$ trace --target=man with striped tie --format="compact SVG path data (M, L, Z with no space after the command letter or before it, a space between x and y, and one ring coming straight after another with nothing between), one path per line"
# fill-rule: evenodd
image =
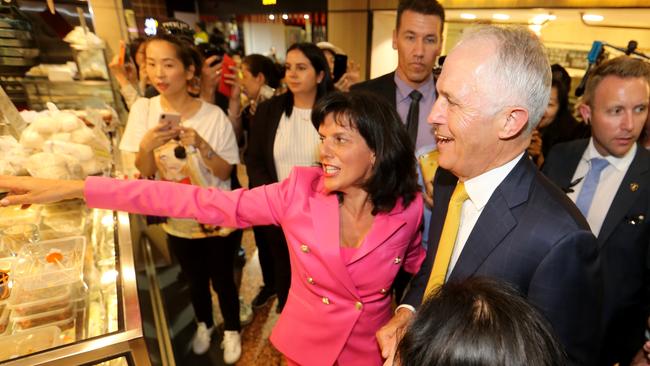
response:
M433 209L429 235L430 241L426 259L410 286L394 316L376 335L384 357L391 357L396 342L418 307L427 296L433 296L442 283L474 276L483 276L506 282L513 286L546 317L560 340L572 364L593 365L598 358L602 278L595 239L584 218L564 193L538 172L526 153L532 132L542 116L549 99L551 84L551 71L541 41L523 27L478 26L464 31L460 41L448 55L437 83L438 98L427 120L434 128L438 150L438 167L433 182Z
M583 118L591 127L593 137L556 145L550 152L543 171L551 180L564 189L586 218L597 240L603 270L604 288L602 321L605 332L600 360L602 365L627 365L644 341L644 333L648 311L648 288L650 284L647 258L650 241L650 153L636 142L645 124L650 96L650 64L639 59L622 56L604 62L590 73L582 103L579 108Z

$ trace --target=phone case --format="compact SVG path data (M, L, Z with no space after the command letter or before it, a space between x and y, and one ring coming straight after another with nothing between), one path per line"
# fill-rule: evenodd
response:
M219 83L218 87L218 91L224 95L230 97L232 90L231 86L225 82L225 75L233 74L233 71L229 68L236 65L235 61L227 54L223 56L222 65L222 76Z

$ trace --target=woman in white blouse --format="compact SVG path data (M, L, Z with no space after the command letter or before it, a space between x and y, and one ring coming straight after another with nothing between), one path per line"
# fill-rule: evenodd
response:
M318 163L318 154L319 136L311 121L311 110L317 100L334 90L327 61L322 51L316 45L309 43L297 43L289 47L286 55L285 70L285 79L288 89L286 93L272 98L258 106L253 122L251 123L248 147L245 158L250 188L277 182L286 178L294 166L312 166ZM290 284L290 269L289 256L284 236L280 228L272 226L255 227L261 234L256 236L260 260L273 268L274 283L266 283L253 301L253 307L262 306L277 293L278 299L277 312L281 312L287 297Z

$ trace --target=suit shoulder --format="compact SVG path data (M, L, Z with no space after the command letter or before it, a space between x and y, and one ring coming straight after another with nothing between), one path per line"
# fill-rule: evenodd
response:
M377 91L377 89L391 83L394 83L394 72L389 73L379 77L375 78L356 84L351 87L351 90L360 91L360 90L371 91Z
M532 205L542 211L548 220L552 221L560 227L570 227L590 231L589 226L586 220L575 205L559 187L543 174L537 172L531 192L530 201Z

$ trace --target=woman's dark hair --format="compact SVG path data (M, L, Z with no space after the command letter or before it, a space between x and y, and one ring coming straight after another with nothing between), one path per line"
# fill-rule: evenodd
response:
M552 87L556 87L557 92L559 106L558 113L569 110L569 93L571 86L571 79L568 73L561 65L557 64L553 64L551 67L552 73Z
M398 345L397 358L402 366L438 365L453 366L459 365L488 366L498 365L509 366L527 365L532 366L562 366L567 364L567 360L560 344L555 337L548 323L536 309L531 305L511 286L488 279L475 277L456 283L448 283L444 285L421 306L415 319Z
M327 61L321 49L314 44L310 43L295 43L287 49L287 55L290 51L299 50L309 60L317 75L321 72L323 72L324 76L320 83L317 86L316 102L325 95L334 90L332 79ZM287 97L284 111L287 117L291 116L294 104L294 97L290 89L286 91Z
M274 89L278 87L280 82L280 77L278 74L277 69L275 65L271 59L267 57L260 54L252 54L243 58L242 63L247 65L252 75L256 78L261 72L264 76L267 85Z
M333 92L319 100L313 109L311 118L316 130L324 121L326 116L331 115L337 124L357 130L376 157L371 176L364 185L364 189L369 193L373 206L373 214L392 211L400 198L403 207L407 207L414 199L419 189L417 182L416 162L413 145L404 126L394 108L381 100L376 96L367 92L354 91L347 93Z
M199 52L195 49L194 45L190 43L183 38L179 38L169 34L159 34L149 38L147 41L147 48L151 42L158 41L163 41L169 43L175 48L177 57L182 63L187 70L193 65L194 67L194 73L195 77L200 77L203 60Z
M140 65L138 65L136 61L136 57L138 50L142 44L143 45L147 40L147 39L143 37L139 37L134 39L129 42L127 47L128 47L129 54L133 61L136 71L136 75L138 75L139 77Z

